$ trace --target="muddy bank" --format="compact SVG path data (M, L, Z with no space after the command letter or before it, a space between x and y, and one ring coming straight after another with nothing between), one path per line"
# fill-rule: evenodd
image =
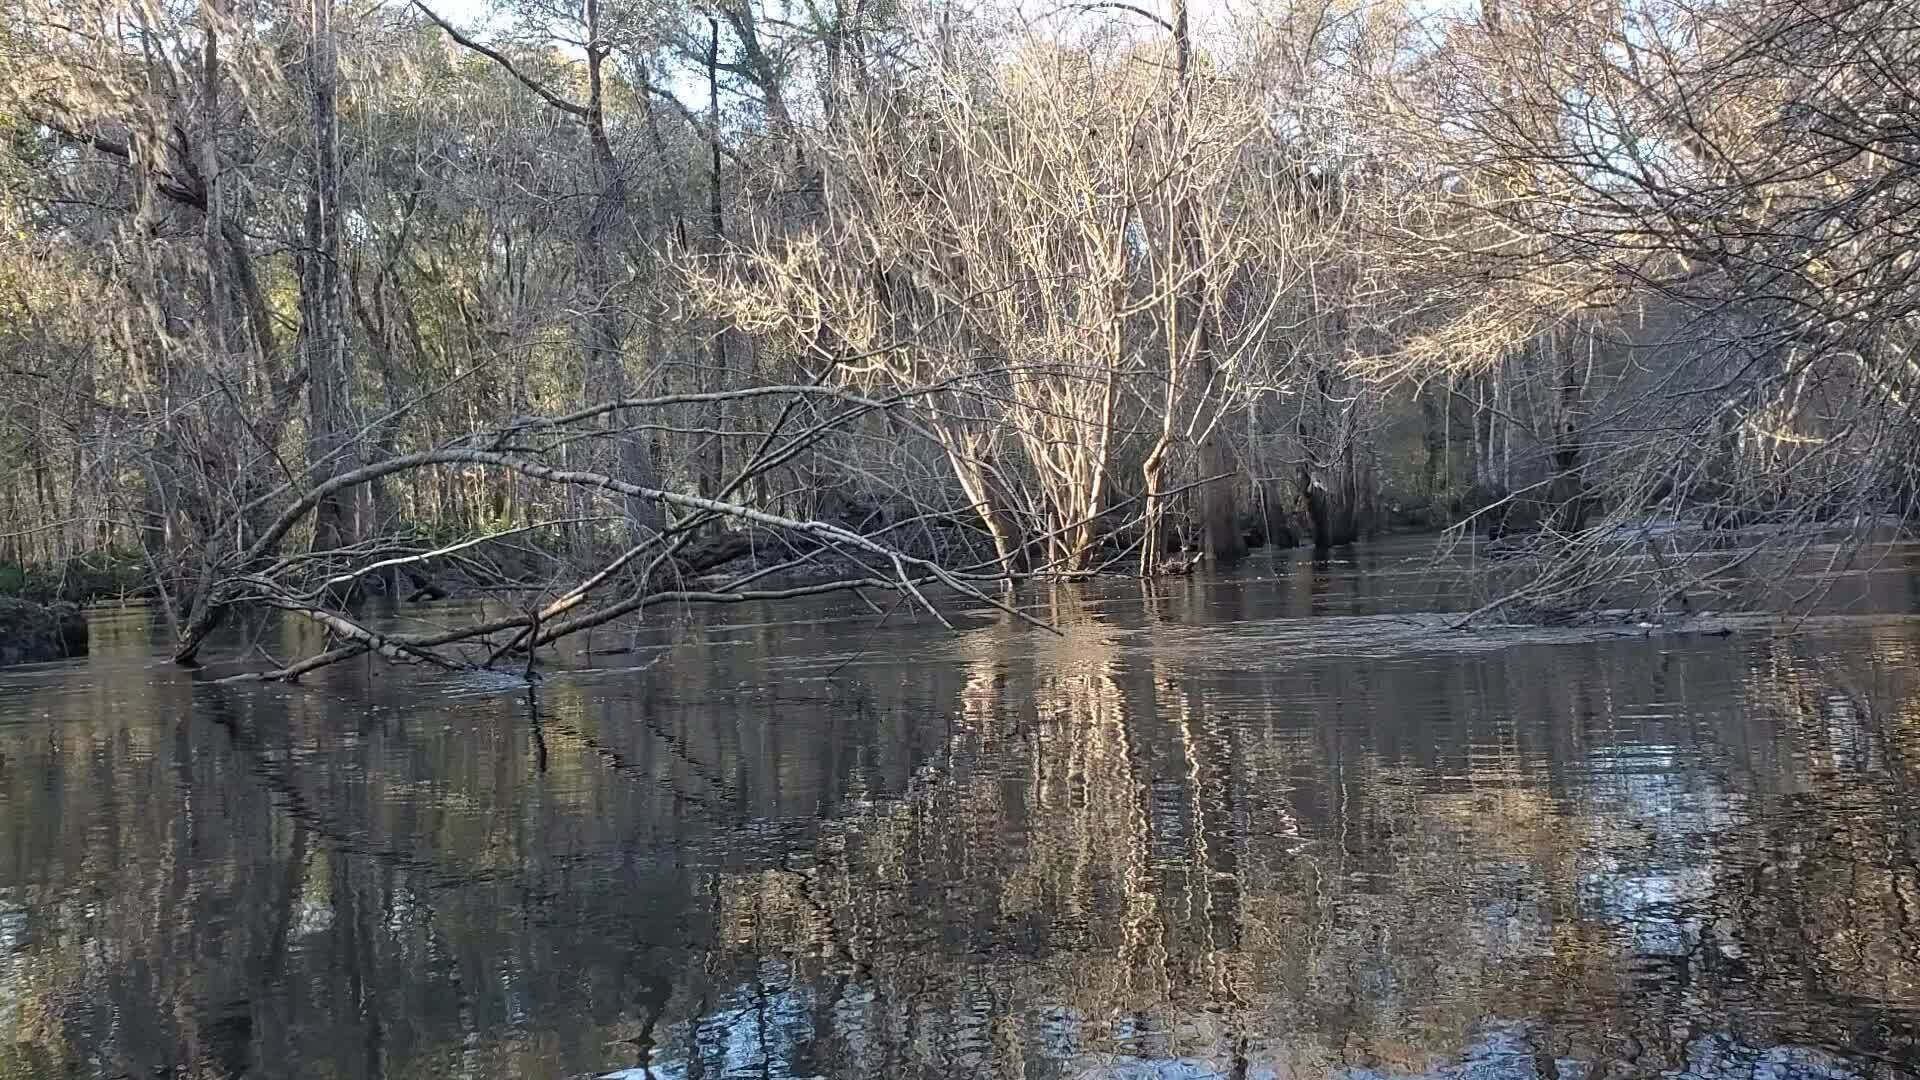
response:
M76 604L58 601L45 605L15 598L0 597L0 666L61 659L85 655L88 649L88 627L83 613Z

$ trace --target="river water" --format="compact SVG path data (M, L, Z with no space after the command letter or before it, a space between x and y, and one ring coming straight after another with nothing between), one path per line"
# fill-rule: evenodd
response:
M897 609L883 619L844 601L659 618L642 633L592 641L598 670L556 672L539 684L341 667L300 686L215 687L166 665L146 614L102 612L90 660L0 671L0 1077L1116 1077L1788 1078L1920 1076L1920 550L1890 548L1872 569L1836 576L1827 614L1795 623L1742 622L1730 637L1627 630L1457 634L1411 612L1469 603L1412 545L1385 545L1323 560L1282 552L1231 577L1034 590L1022 598L1059 636L984 611L956 610L953 629ZM290 628L259 644L277 656L302 644Z

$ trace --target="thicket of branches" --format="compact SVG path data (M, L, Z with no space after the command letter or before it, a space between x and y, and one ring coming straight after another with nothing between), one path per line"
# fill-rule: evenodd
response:
M0 33L7 151L0 165L0 561L47 565L112 550L140 560L190 662L230 610L265 604L321 620L337 646L277 674L364 652L437 664L492 662L667 601L723 601L833 588L888 591L937 613L943 592L983 598L1020 575L1158 571L1187 551L1231 561L1252 541L1339 544L1392 524L1540 530L1517 603L1578 604L1625 586L1655 607L1682 601L1765 541L1911 514L1920 482L1912 204L1920 161L1920 64L1912 0L1487 1L1477 8L1266 0L1196 25L1183 4L962 12L892 0L695 5L515 0L475 23L472 10L223 0L161 6L109 0L24 0ZM357 594L437 593L448 580L510 589L519 613L438 635L382 636L351 614ZM1672 526L1762 531L1706 558Z

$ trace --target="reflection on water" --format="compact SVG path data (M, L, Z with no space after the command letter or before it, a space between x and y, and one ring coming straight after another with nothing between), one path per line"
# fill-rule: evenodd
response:
M557 675L537 690L352 669L302 689L206 687L157 662L138 614L103 617L93 660L0 675L0 1077L1121 1077L1895 1077L1920 1073L1920 620L1852 617L1714 637L1526 638L1469 649L1393 612L1432 605L1429 583L1388 563L1315 565L1301 559L1249 580L1180 582L1144 601L1137 586L1035 593L1058 638L980 614L958 633L821 607L650 631L621 671ZM1883 613L1912 609L1906 571L1884 575Z

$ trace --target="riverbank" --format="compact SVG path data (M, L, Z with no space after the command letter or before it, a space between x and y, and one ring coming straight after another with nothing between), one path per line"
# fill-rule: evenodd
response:
M85 615L78 605L63 601L44 605L17 598L0 597L0 666L56 660L86 655L88 648L89 632Z

